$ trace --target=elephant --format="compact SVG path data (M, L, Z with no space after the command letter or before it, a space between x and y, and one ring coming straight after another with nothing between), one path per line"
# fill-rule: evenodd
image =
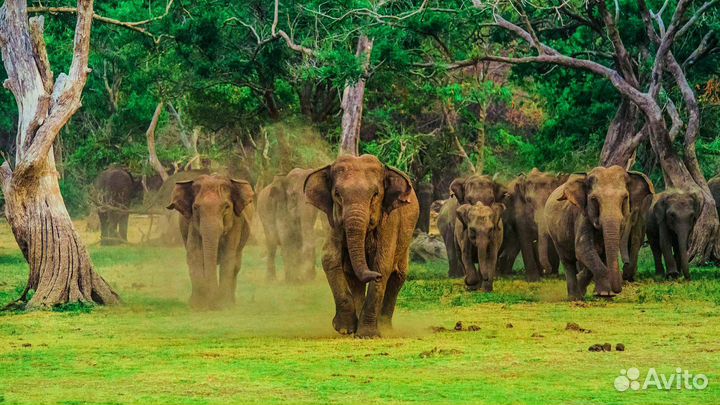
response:
M508 195L505 201L506 208L503 218L505 234L501 251L500 266L500 274L511 274L513 265L519 252L521 252L527 280L533 282L539 281L542 273L549 274L557 274L559 265L559 259L552 243L546 232L541 232L546 226L544 207L549 196L553 191L567 180L568 175L554 175L534 168L526 175L520 175L507 186Z
M265 233L268 253L267 264L267 279L272 280L276 279L275 259L278 246L282 248L286 281L312 280L315 276L315 232L314 228L318 212L316 208L307 202L303 189L305 179L313 170L296 168L292 170L285 176L276 176L272 182L258 193L256 208Z
M634 282L637 271L638 258L640 249L644 242L646 230L646 218L653 200L655 193L654 186L648 177L639 172L629 172L635 175L644 177L645 181L633 183L633 189L630 190L631 211L621 239L621 255L623 262L623 270L622 274L625 281Z
M355 156L341 155L334 163L311 172L307 177L303 188L308 201L324 213L330 226L330 231L325 243L322 264L335 301L336 311L332 324L335 330L342 334L350 334L354 332L357 337L375 337L380 335L378 324L382 327L390 327L398 294L408 274L409 248L419 215L419 203L410 181L406 175L395 169L382 164L377 157L370 155Z
M626 170L618 165L608 167L596 167L586 174L572 174L565 183L552 192L545 205L545 213L548 233L558 253L565 270L569 298L573 300L583 300L589 282L594 279L596 294L600 296L611 297L622 291L622 278L619 271L618 258L620 254L621 237L637 199L631 197L631 191L640 188L637 183L647 183L647 177Z
M708 181L708 185L716 205L717 210L720 217L720 176L716 176Z
M500 203L493 203L491 207L479 202L473 205L467 204L460 205L456 211L455 240L460 249L462 263L465 274L465 283L469 290L476 290L481 288L486 292L492 292L498 255L503 239L503 226L502 219L505 206ZM474 263L478 263L479 275Z
M142 197L143 187L141 181L135 179L127 169L120 167L110 167L99 174L95 182L95 188L97 193L98 215L100 221L101 237L101 244L111 244L120 241L127 241L128 222L129 214L128 210L132 202Z
M202 175L192 180L176 182L170 204L165 208L180 212L180 231L186 250L186 256L192 287L190 306L195 309L214 309L233 304L235 300L236 280L241 267L242 251L249 237L252 218L254 193L248 181L232 179L218 175Z
M677 190L667 190L656 195L647 215L647 236L654 258L656 274L660 276L665 275L669 278L677 278L681 272L686 280L690 280L688 260L688 241L702 207L702 201L697 195ZM665 261L665 268L663 264L663 257Z
M496 202L501 202L507 197L507 190L503 185L486 175L479 175L475 174L468 177L454 179L450 186L451 198L442 206L438 219L438 227L445 243L448 256L449 266L448 277L453 278L459 278L465 276L461 261L459 247L456 243L455 238L456 208L462 204L473 204L480 202L489 206ZM454 199L455 203L451 203Z

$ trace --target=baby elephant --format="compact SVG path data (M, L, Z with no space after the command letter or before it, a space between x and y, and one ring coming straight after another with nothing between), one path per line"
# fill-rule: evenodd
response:
M688 262L688 241L693 230L695 222L700 212L702 204L698 196L678 190L669 190L656 195L647 217L647 236L654 258L657 275L665 275L669 278L679 277L680 270L688 281L690 277ZM667 273L662 262L664 256Z
M166 208L176 210L181 214L180 229L185 246L192 287L190 306L196 309L212 309L235 302L236 277L240 269L242 252L249 236L251 219L253 215L252 204L254 193L250 184L243 180L236 180L217 175L203 175L193 180L176 183L171 202ZM220 269L218 282L218 264Z
M492 292L498 255L503 239L503 229L502 216L505 209L504 205L500 203L494 203L489 206L479 202L473 205L464 204L457 208L456 214L457 220L455 227L455 239L461 253L462 264L465 275L465 283L471 291L482 287L485 292ZM480 277L474 263L478 263Z

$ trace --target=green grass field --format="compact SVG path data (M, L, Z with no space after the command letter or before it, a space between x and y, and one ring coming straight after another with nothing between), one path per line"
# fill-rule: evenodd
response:
M97 268L122 296L125 305L109 308L66 308L50 312L3 313L0 317L0 403L59 404L104 403L218 404L237 403L278 404L326 403L519 404L557 403L576 404L635 404L720 403L720 270L716 268L693 268L693 282L655 282L650 275L651 263L646 254L641 262L643 280L625 289L614 301L565 302L565 281L554 279L531 285L520 280L499 280L493 294L466 293L460 282L445 280L446 264L413 265L411 279L402 291L392 333L378 340L360 340L336 334L331 326L334 304L320 269L315 282L299 285L265 283L262 248L250 245L239 283L237 308L219 312L191 312L184 303L190 291L183 249L138 246L99 247L96 235L83 233ZM623 368L638 367L642 379L650 366L670 376L677 367L708 376L709 386L703 390L645 390L617 392L612 384ZM27 267L3 223L0 240L0 306L17 297L27 278ZM626 351L590 352L588 347L606 342L626 345ZM479 327L477 331L453 331L456 322ZM571 321L590 332L565 329Z

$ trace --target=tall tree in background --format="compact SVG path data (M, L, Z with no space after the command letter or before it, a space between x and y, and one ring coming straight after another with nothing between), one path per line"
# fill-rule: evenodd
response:
M53 144L60 131L81 105L81 94L89 73L88 62L93 11L93 0L78 0L72 63L68 74L63 73L54 79L45 46L43 17L28 18L26 0L7 0L0 9L0 42L4 64L8 77L5 86L15 95L19 116L17 128L15 163L13 168L7 159L0 168L0 179L6 203L6 215L17 242L30 266L29 282L19 302L28 307L44 307L73 302L94 302L100 304L115 304L120 299L103 278L95 272L87 250L76 232L60 192L53 150Z

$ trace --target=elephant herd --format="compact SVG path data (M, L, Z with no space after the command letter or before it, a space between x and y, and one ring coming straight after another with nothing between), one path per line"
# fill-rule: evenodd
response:
M562 174L555 175L534 169L526 175L521 175L505 186L489 176L477 175L457 179L450 185L451 197L439 211L438 226L448 253L450 277L464 277L467 289L492 291L495 273L509 274L518 254L522 255L527 281L538 281L541 275L558 274L559 263L563 263L569 299L582 301L590 282L594 280L596 295L610 297L621 292L623 282L635 281L639 253L646 236L654 257L656 273L672 279L681 275L690 280L688 253L689 239L701 209L702 201L698 195L672 189L655 194L653 183L643 173L628 171L618 166L595 168L586 173ZM717 202L720 195L720 177L708 182ZM621 272L618 258L624 263Z
M168 209L180 213L179 229L184 243L192 288L190 304L195 309L213 309L233 304L243 249L249 240L253 217L257 213L263 228L267 250L267 279L276 280L276 253L283 255L285 281L298 282L315 278L316 218L321 214L325 239L322 264L335 304L334 329L340 333L366 337L378 336L381 328L390 326L399 292L408 274L409 249L420 211L414 188L406 175L381 163L375 156L341 156L331 164L317 169L294 169L284 176L277 176L256 194L249 182L221 175L199 172L175 183ZM559 264L563 263L569 299L582 300L591 281L595 282L596 295L610 297L621 292L623 282L635 281L639 251L647 235L658 274L689 279L687 244L702 203L697 196L673 189L656 194L652 183L645 175L616 166L595 168L586 173L552 174L535 169L504 184L484 174L455 179L450 186L451 198L443 203L436 222L446 245L450 277L463 277L468 290L492 291L496 275L510 275L518 255L522 255L527 281L538 281L543 276L558 274ZM119 182L124 184L122 198L129 201L138 184L117 171L101 175L96 184ZM127 236L127 217L102 215L104 233ZM714 179L709 183L718 200L720 179Z
M373 155L341 156L334 163L315 170L295 169L284 176L277 176L256 194L248 182L219 175L201 175L192 180L177 182L168 209L181 213L180 229L186 249L186 257L192 285L191 306L200 309L212 309L234 303L236 278L241 266L242 251L249 238L252 218L256 209L263 226L268 251L267 278L276 279L275 258L278 247L283 255L286 280L294 282L311 279L315 273L314 225L318 213L325 213L328 228L322 263L335 303L336 312L332 324L339 333L367 337L379 336L379 327L390 325L397 297L408 272L409 247L419 213L419 205L410 181L406 175L383 164Z

